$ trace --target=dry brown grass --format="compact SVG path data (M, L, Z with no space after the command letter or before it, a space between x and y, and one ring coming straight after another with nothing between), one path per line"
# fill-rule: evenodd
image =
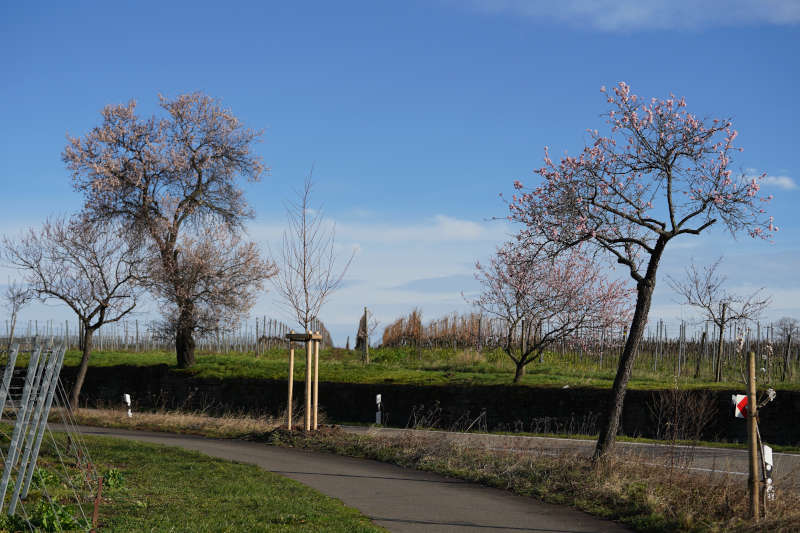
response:
M281 419L269 417L255 417L232 415L220 417L213 417L200 413L170 412L137 412L129 419L124 409L78 409L73 412L74 419L79 424L136 430L163 431L223 438L249 438L270 432L282 423ZM54 408L50 417L52 421L61 421L61 414Z
M492 451L449 443L437 438L409 433L391 437L374 434L358 435L345 432L338 428L324 427L314 434L280 429L286 420L232 416L216 418L200 414L172 413L136 413L129 419L122 410L96 409L80 409L75 414L78 423L124 428L188 433L217 437L261 440L276 445L299 447L357 457L364 457L434 472L508 490L550 502L570 505L602 517L620 521L644 532L686 531L695 532L786 533L800 531L800 494L793 490L778 491L776 501L769 504L767 518L756 525L747 519L747 497L743 478L696 473L680 466L666 467L646 464L634 457L615 456L600 465L593 465L587 457L571 453L555 453L551 450L534 450L523 452ZM295 419L302 421L302 413Z
M743 478L718 475L698 474L684 468L649 465L634 457L613 457L601 465L593 465L589 458L572 453L556 453L544 450L533 450L522 453L493 451L458 445L412 433L398 437L349 434L334 428L308 435L277 430L269 436L269 442L391 462L398 465L431 471L508 490L549 502L570 505L602 517L620 521L644 532L684 531L709 532L800 532L800 494L789 490L779 491L777 500L769 505L768 518L757 525L747 519L748 506Z

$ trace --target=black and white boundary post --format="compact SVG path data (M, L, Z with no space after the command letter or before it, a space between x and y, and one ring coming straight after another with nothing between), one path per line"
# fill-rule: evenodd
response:
M750 504L751 518L757 522L760 516L759 503L759 490L760 482L758 473L759 473L757 441L757 414L755 352L751 351L748 354L748 397L747 420L748 449L749 453L749 475L748 482L750 498Z
M130 418L132 417L131 404L131 399L130 394L126 393L124 394L123 395L123 402L126 404L127 408L127 417Z
M747 418L748 460L749 475L748 480L748 488L751 518L756 522L760 519L762 512L766 515L766 501L774 501L775 495L773 481L773 458L772 449L762 442L758 425L758 411L762 407L776 398L776 392L771 388L767 390L766 397L759 406L756 396L756 369L755 352L751 350L748 354L748 390L747 395L736 394L732 396L732 400L735 418Z

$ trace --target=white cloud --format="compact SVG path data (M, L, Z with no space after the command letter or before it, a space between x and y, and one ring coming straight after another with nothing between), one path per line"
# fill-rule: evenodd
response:
M586 26L603 31L624 31L652 29L691 29L695 28L763 24L788 25L800 22L800 3L795 0L707 0L699 7L696 0L562 0L558 1L536 0L467 0L465 4L474 9L485 12L507 12L537 19L555 20L578 26Z
M389 224L372 221L365 223L345 223L337 224L337 234L346 239L350 239L358 242L403 243L413 244L424 243L438 243L453 242L498 241L504 239L508 231L503 223L493 224L455 218L445 215L439 214L429 218L410 224Z
M775 187L787 190L794 190L800 188L793 178L785 175L770 175L756 168L746 168L741 178L742 183L747 182L755 178L759 180L760 185L770 187Z
M350 242L363 247L370 243L391 244L405 244L416 245L420 244L470 242L491 242L499 244L510 237L511 231L505 221L478 221L462 219L440 214L411 223L394 224L377 221L375 217L357 221L335 222L336 239L338 243ZM274 244L278 243L285 226L284 222L274 223L257 223L248 225L248 233L252 239L268 241ZM325 222L333 226L334 221L330 219Z
M786 190L793 190L798 189L798 185L791 177L785 176L772 176L768 175L761 180L761 184L767 186L774 186Z

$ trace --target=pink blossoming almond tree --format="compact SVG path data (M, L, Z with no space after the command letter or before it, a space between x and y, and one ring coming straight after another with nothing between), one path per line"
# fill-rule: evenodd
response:
M187 287L186 265L195 263L199 256L182 257L195 249L182 240L203 237L208 229L222 228L226 233L237 232L252 214L239 186L239 179L258 181L267 170L259 157L253 155L252 146L261 133L244 127L234 115L215 100L201 93L190 93L171 99L159 97L164 116L137 117L135 102L107 106L102 112L102 123L82 137L71 138L63 153L63 159L72 173L75 188L85 195L85 214L89 221L113 220L127 226L131 238L145 237L154 250L159 266L150 276L159 287L158 297L170 296L176 315L174 323L178 367L187 368L195 363L193 334L198 323L196 319L195 289ZM254 291L260 287L260 281L273 274L273 265L259 262L253 267L265 266L264 275L250 286ZM224 290L225 283L210 283L203 286L204 290ZM232 303L249 302L249 299L233 298ZM224 296L209 298L217 302L226 301Z
M510 218L525 225L518 236L520 243L545 243L552 254L578 246L608 254L627 269L636 286L636 305L596 447L595 459L603 458L613 447L636 351L646 325L659 263L669 242L682 235L698 235L715 224L722 224L733 234L743 231L755 238L769 239L776 229L762 207L771 198L759 196L759 178L734 177L730 165L737 133L729 120L701 119L687 110L685 100L674 98L643 100L632 94L628 85L621 81L606 97L611 107L606 116L611 131L606 137L595 130L588 130L589 142L577 157L566 156L557 163L553 162L545 148L545 166L535 171L541 178L540 183L530 189L515 181L517 192L510 204Z
M505 325L506 333L502 348L515 365L514 383L519 382L528 364L539 358L548 347L559 342L577 342L594 332L618 326L629 317L630 290L619 281L608 280L596 266L577 247L553 258L541 253L523 251L509 243L498 250L487 266L476 263L476 278L482 286L482 293L472 303L482 311L502 319Z

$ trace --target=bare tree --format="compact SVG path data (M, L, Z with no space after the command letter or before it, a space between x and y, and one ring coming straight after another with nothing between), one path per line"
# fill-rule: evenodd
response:
M9 328L9 334L7 346L7 352L9 352L13 343L17 318L18 314L22 307L28 303L32 296L30 289L17 281L9 282L6 288L4 296L6 306L11 314Z
M140 291L136 282L141 262L139 251L126 243L118 226L106 224L88 223L80 218L48 220L39 231L30 229L17 239L3 238L4 252L6 261L21 270L32 293L43 300L58 299L75 312L82 326L82 358L70 397L70 405L76 408L91 356L93 334L103 325L120 320L135 308Z
M130 229L131 235L147 235L152 243L160 261L159 284L169 282L174 288L161 294L174 294L177 364L184 369L195 364L191 322L180 318L192 314L193 301L183 297L184 274L180 270L180 244L183 236L210 226L226 225L229 231L240 230L243 223L252 213L237 182L240 177L257 182L266 170L260 158L253 156L250 150L261 133L243 127L230 110L222 108L219 102L201 93L180 95L172 100L160 96L160 106L167 116L141 119L135 114L136 103L108 106L102 112L103 122L82 138L70 138L63 154L64 161L72 172L74 185L86 198L85 210L90 220L117 220Z
M147 282L155 295L164 302L164 320L161 330L171 336L175 335L184 348L187 356L194 361L194 334L205 335L223 330L239 322L253 306L257 295L263 288L263 282L277 273L276 265L262 258L256 243L245 241L226 224L214 227L210 226L195 234L182 236L175 248L174 270L166 271L158 253L150 255L149 276Z
M303 331L307 331L313 320L317 319L321 309L330 294L338 288L352 261L355 251L349 256L342 267L338 269L335 242L335 226L326 224L321 208L313 209L311 205L312 177L310 173L304 181L303 189L297 193L297 201L287 204L287 215L288 229L283 233L280 257L280 272L272 279L275 287L289 311L294 315Z
M680 303L696 307L706 319L714 323L718 330L718 343L714 363L715 382L722 381L722 353L725 328L730 324L755 319L771 304L771 299L763 295L761 288L748 296L741 296L730 293L723 287L728 279L717 271L722 261L721 257L712 264L699 271L693 263L685 269L685 279L679 280L668 276L668 283L681 299Z
M791 366L792 340L796 331L800 328L800 321L792 317L781 317L776 324L778 329L779 339L785 344L784 351L784 361L781 379L783 382L787 377L791 377Z
M790 342L790 341L794 334L800 327L800 320L792 317L784 316L779 319L776 324L779 337L783 342Z
M513 382L519 382L528 364L540 357L546 348L561 341L576 340L579 334L585 336L588 332L607 329L628 319L629 311L626 307L630 292L621 283L607 280L599 271L598 266L589 261L578 248L555 258L547 257L544 253L522 254L508 243L495 254L488 267L476 264L476 278L482 285L482 294L472 303L482 311L502 319L507 330L502 348L517 367Z
M380 324L380 323L369 310L365 306L364 312L359 321L359 324L356 336L356 341L355 350L361 352L362 359L362 363L369 364L369 340Z

